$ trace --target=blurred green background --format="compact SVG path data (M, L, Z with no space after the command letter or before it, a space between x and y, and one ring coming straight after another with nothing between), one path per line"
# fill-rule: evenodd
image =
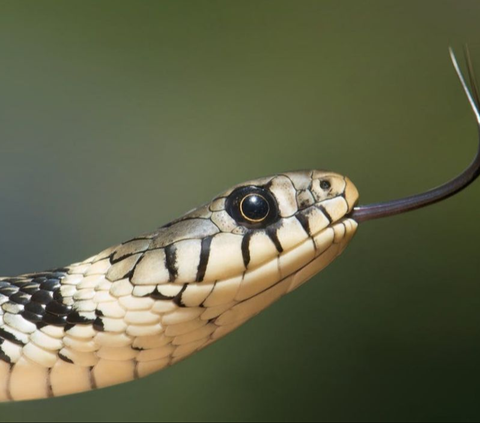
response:
M106 247L155 228L206 201L229 186L254 177L303 168L327 168L347 175L357 184L363 204L417 193L447 180L465 167L476 151L476 127L448 57L447 47L469 42L480 70L480 1L89 1L1 0L0 5L0 241L2 274L11 275L59 266L80 260ZM279 421L411 421L480 420L480 187L478 183L445 203L413 213L363 225L348 250L324 272L221 341L176 366L136 382L79 395L42 401L0 405L0 421L79 421L83 420L198 421L274 420Z

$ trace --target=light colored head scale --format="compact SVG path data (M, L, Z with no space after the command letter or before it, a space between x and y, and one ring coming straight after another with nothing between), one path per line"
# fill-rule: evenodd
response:
M222 337L320 271L340 254L354 235L358 223L407 211L434 203L454 194L472 182L480 173L480 153L458 178L428 192L389 202L357 207L358 191L347 177L331 172L317 170L285 173L240 184L220 195L211 202L152 232L108 249L82 262L50 271L0 279L0 401L32 399L64 395L108 386L142 377L179 361ZM479 97L468 52L467 61L473 96L469 91L452 53L452 60L479 124Z

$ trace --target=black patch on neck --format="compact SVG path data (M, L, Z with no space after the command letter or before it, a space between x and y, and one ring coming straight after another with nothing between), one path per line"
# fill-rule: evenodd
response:
M0 294L8 298L7 304L9 303L19 309L18 313L27 321L35 324L39 329L47 325L53 325L61 327L70 328L78 324L84 324L93 323L94 319L87 318L75 311L72 306L64 304L64 300L61 294L62 281L65 277L69 269L61 268L48 271L29 274L8 278L4 278L0 282ZM7 330L9 329L5 327L0 330L0 340L3 338L20 345L23 345L18 338Z
M0 359L9 364L11 364L11 359L1 348L0 350Z
M26 344L15 336L15 335L7 331L2 328L0 328L0 337L4 339L5 340L11 341L13 343L21 346L25 346Z
M75 324L84 324L93 323L94 319L91 319L80 315L78 311L72 311L66 318L66 323Z
M93 324L93 328L98 331L101 332L102 332L105 330L103 321L102 321L101 317L97 317L94 321Z

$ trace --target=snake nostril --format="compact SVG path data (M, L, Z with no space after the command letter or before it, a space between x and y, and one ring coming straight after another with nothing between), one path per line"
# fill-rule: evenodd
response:
M324 190L329 190L331 187L331 183L327 180L321 180L320 183L320 188Z

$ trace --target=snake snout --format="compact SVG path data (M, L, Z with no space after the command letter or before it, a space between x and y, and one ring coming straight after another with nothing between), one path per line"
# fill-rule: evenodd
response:
M351 212L356 205L357 205L359 198L359 193L356 187L351 180L347 177L345 177L345 182L346 184L344 194L345 199L347 203L348 208L348 212Z

